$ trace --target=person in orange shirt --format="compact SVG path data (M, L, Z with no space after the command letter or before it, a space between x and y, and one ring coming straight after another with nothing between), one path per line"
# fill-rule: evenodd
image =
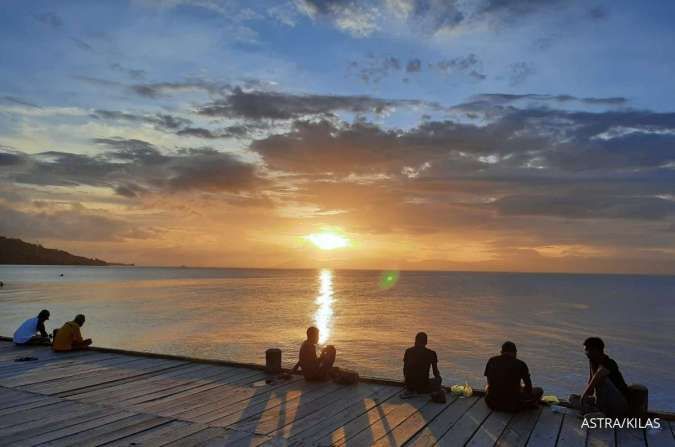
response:
M66 352L76 350L86 349L86 348L93 343L91 339L83 339L81 333L80 329L83 325L85 321L85 316L81 314L78 314L73 321L65 323L62 328L55 332L52 348L55 352Z

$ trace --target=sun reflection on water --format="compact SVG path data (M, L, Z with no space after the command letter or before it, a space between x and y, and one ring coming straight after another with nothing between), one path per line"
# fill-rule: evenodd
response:
M324 344L329 340L332 325L333 307L332 309L333 297L333 276L331 271L326 269L322 269L319 275L319 293L315 301L318 306L314 316L315 326L319 329L320 333L319 344Z

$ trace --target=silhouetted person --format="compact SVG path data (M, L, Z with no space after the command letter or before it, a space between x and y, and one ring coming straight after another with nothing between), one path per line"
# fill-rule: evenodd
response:
M291 372L297 372L298 368L302 371L304 378L309 381L318 381L325 380L330 377L337 369L333 367L336 357L336 350L334 346L328 345L322 349L320 356L316 356L316 346L319 340L319 329L313 326L308 328L306 332L307 338L301 345L299 353L299 360L293 368Z
M85 316L81 314L78 314L73 321L65 323L58 331L55 331L52 347L55 352L64 352L76 350L87 349L92 343L92 339L83 339L81 333L80 329L84 324L85 320Z
M405 385L407 391L417 393L432 393L440 390L442 379L437 365L438 361L436 352L426 347L428 340L427 334L423 332L419 332L416 336L414 346L407 349L404 355L404 365L403 370ZM429 373L432 368L434 377L430 380Z
M526 363L517 358L517 348L513 342L507 341L501 346L501 355L490 358L486 366L484 374L488 380L487 394L485 399L488 406L493 410L513 412L536 406L543 395L543 389L538 387L533 388L528 367Z
M599 411L610 417L623 417L629 412L628 393L628 387L622 375L616 362L604 353L605 344L602 339L597 337L591 337L584 340L585 353L589 361L589 381L581 396L574 395L570 397L570 403L584 413Z
M38 315L23 322L13 335L13 342L18 345L37 344L44 344L48 345L50 342L44 323L49 319L51 313L47 310L42 310Z

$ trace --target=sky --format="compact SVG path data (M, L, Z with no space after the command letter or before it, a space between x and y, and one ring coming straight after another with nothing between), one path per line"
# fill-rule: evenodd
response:
M290 268L337 268L642 273L675 274L675 51L675 3L669 1L481 0L215 0L45 1L5 0L0 19L0 234L107 260L134 264ZM323 232L349 239L348 246L329 251L317 249L306 236Z

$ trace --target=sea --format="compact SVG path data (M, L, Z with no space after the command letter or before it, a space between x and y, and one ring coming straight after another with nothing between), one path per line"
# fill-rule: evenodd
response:
M586 336L602 336L609 354L617 361L628 383L641 383L649 388L650 408L675 411L675 276L394 271L233 269L204 268L43 266L0 266L0 335L11 336L20 323L45 308L51 312L47 330L55 329L81 312L87 316L82 332L99 346L263 364L266 348L282 348L284 365L292 366L308 325L319 327L322 344L336 345L338 356L336 365L359 371L362 376L402 379L402 356L420 330L429 335L429 347L437 352L442 376L446 385L469 383L474 388L484 387L484 365L506 339L517 343L519 357L528 363L535 384L560 397L582 392L589 372L582 344Z

